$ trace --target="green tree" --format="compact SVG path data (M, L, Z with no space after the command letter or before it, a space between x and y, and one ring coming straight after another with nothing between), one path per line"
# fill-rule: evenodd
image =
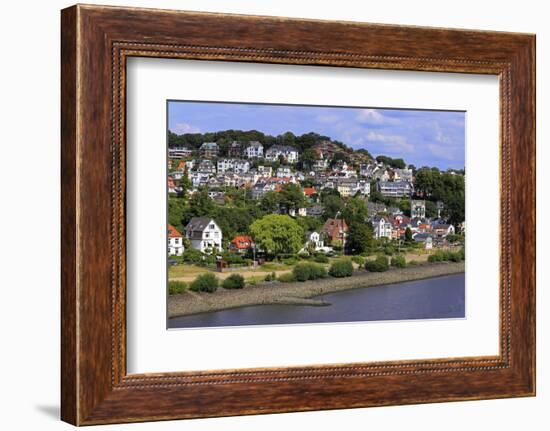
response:
M263 217L255 221L250 227L250 232L261 249L273 255L277 256L281 254L291 254L296 253L302 248L304 232L302 227L293 219L286 215L271 214Z
M272 191L267 191L262 197L259 203L261 210L268 213L273 213L277 211L279 207L279 203L280 201L278 192Z
M189 204L185 211L184 210L183 220L186 225L192 217L213 216L216 206L213 201L208 195L207 189L203 189L196 192L189 200Z
M324 208L323 215L325 220L329 218L334 218L336 214L344 209L344 202L339 195L325 195L322 199L322 203Z
M370 225L356 221L349 224L349 232L348 239L346 245L349 251L353 254L358 254L363 253L369 250L374 244L373 231Z
M405 231L405 241L408 242L412 242L413 240L413 234L411 229L409 228L411 227L407 227Z
M279 194L279 200L281 205L288 209L297 209L305 206L306 201L301 186L293 183L289 183L284 186Z
M348 224L357 223L365 223L367 219L368 215L368 210L367 205L365 201L359 197L351 197L346 203L342 211L342 215Z

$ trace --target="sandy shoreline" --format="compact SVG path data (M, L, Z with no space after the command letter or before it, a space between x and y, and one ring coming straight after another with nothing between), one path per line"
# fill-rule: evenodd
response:
M219 289L214 293L200 293L188 291L178 295L171 295L168 299L168 317L175 317L253 305L272 304L327 305L323 302L312 297L325 294L356 288L382 285L430 278L464 272L465 268L464 262L450 263L435 263L390 270L382 273L358 272L351 277L343 278L335 278L329 277L324 279L304 282L282 283L264 283L252 287L248 286L241 290L229 290Z

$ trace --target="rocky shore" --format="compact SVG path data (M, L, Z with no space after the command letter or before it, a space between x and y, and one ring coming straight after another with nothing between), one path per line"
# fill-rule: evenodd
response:
M176 295L168 296L168 317L174 317L221 310L246 306L268 304L287 304L321 306L331 305L323 301L314 298L319 295L351 289L398 283L435 277L464 272L465 268L464 262L455 263L449 262L447 263L436 263L392 269L386 272L374 273L363 271L357 271L353 276L345 278L327 278L313 281L288 283L268 282L253 286L248 286L240 290L231 290L219 289L213 293L200 293L189 291Z

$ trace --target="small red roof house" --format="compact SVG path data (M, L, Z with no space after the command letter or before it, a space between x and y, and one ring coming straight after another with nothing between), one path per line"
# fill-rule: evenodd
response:
M176 193L176 187L175 182L172 176L168 176L167 182L168 188L168 192L171 193Z
M344 219L336 219L328 218L323 227L322 232L332 241L343 241L348 232L348 226Z
M169 224L168 225L168 238L182 238L183 236L173 225Z
M241 236L236 236L230 243L229 247L231 251L244 252L252 248L254 243L252 237L251 237L247 235L239 235Z
M310 197L314 194L316 193L316 189L312 187L304 187L303 191L305 196L309 198Z

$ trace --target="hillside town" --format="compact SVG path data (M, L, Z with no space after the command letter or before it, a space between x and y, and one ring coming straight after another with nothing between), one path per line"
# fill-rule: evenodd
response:
M223 153L216 142L204 142L196 149L186 146L170 146L168 150L168 192L171 200L184 199L192 206L194 196L205 195L214 207L239 206L238 198L247 199L254 205L267 207L266 201L271 203L271 212L288 216L298 221L306 219L302 247L295 252L331 253L339 252L352 254L355 250L346 244L350 239L350 220L345 217L345 208L348 203L364 208L365 222L370 227L372 238L385 243L413 242L428 250L449 245L448 238L456 239L457 234L465 235L465 224L463 219L453 224L442 200L433 201L422 187L416 187L418 172L414 166L404 166L387 157L372 158L367 152L344 151L341 147L329 141L322 140L310 148L314 156L306 163L302 160L299 149L289 145L274 144L268 147L257 141L244 142L234 141L227 144ZM168 251L170 256L183 256L187 246L204 254L226 251L242 255L257 252L265 252L248 230L240 232L223 228L214 214L198 214L178 226L170 225L168 229ZM446 175L463 177L461 173L450 171ZM332 207L335 203L341 207L335 213ZM277 199L277 195L288 195L288 199ZM367 247L355 247L364 253Z

